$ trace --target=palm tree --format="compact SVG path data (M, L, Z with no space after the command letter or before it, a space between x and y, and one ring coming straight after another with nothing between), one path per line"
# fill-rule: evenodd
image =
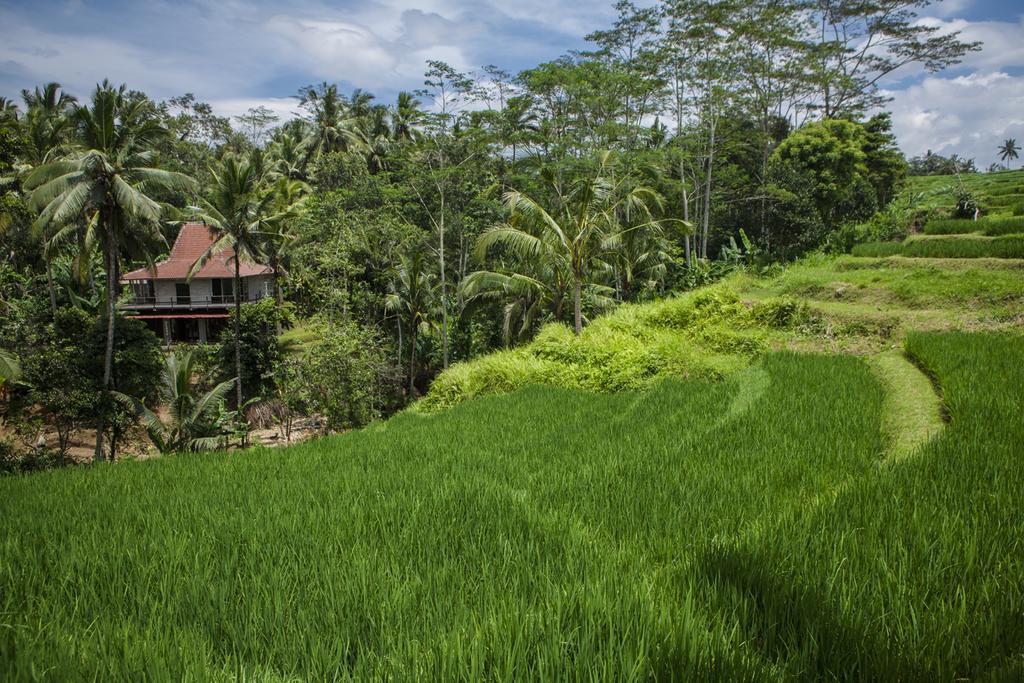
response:
M401 255L395 276L390 285L390 292L385 301L385 308L397 315L399 338L399 355L401 356L402 321L404 320L409 329L410 341L408 386L410 400L413 395L414 389L417 337L419 332L429 330L432 326L433 314L436 304L437 296L436 285L428 268L423 249L419 249L410 256Z
M161 453L191 450L204 450L215 447L217 440L214 423L223 401L235 383L234 379L223 381L199 396L193 379L199 368L198 358L192 349L180 349L166 358L163 374L163 384L160 390L161 397L168 410L170 421L166 423L136 399L120 396L121 402L129 402L144 422L151 439Z
M17 103L6 97L0 97L0 121L17 120L19 113Z
M270 190L258 165L252 159L226 155L218 168L209 169L214 183L209 199L200 198L198 207L194 207L198 215L218 236L197 260L190 271L189 277L193 276L214 256L230 249L234 266L233 287L234 309L234 349L236 372L236 396L239 409L243 406L241 351L241 291L240 264L242 260L256 261L265 257L264 247L276 224L283 217L275 212L276 194Z
M269 147L268 154L271 159L275 172L291 180L305 180L309 160L308 147L310 143L308 137L303 134L302 120L295 120L279 130Z
M270 187L274 197L272 212L277 218L269 227L269 231L265 239L264 249L273 272L275 296L277 335L282 334L283 286L283 276L287 274L285 263L292 247L296 246L297 236L292 230L292 220L297 216L302 205L312 190L306 183L281 177Z
M395 106L391 113L391 138L396 141L411 141L416 139L419 135L416 125L421 122L423 115L420 109L421 102L411 93L403 91L398 94Z
M998 151L1001 159L1005 165L1008 160L1019 158L1019 149L1015 139L1006 139Z
M653 191L643 186L628 184L624 180L614 181L611 154L604 151L597 156L595 171L581 177L565 187L548 168L543 171L542 176L553 197L548 209L541 202L517 191L506 192L502 200L510 213L509 220L484 232L477 241L477 252L484 255L492 246L501 245L523 261L553 254L566 263L572 278L574 313L574 331L578 336L582 331L582 290L604 249L603 242L620 229L619 213L628 209L630 213L649 219L630 227L634 230L660 224L651 218L650 205L660 203L660 197Z
M21 122L26 142L21 155L21 163L17 166L18 176L24 179L35 169L67 153L68 134L71 122L71 113L77 101L74 97L63 92L60 83L50 82L41 88L37 87L34 91L22 90L22 96L27 111ZM53 263L57 253L50 241L51 234L43 232L43 255L46 267L47 281L52 313L56 312L57 303L53 272Z
M355 141L352 129L353 120L348 114L348 103L338 90L337 85L324 82L317 86L304 88L300 94L300 105L310 111L312 128L307 149L311 159L328 153L347 150Z
M84 227L84 242L97 241L103 256L106 274L106 302L107 332L102 386L107 392L111 387L115 326L115 303L119 292L118 277L121 250L144 251L154 243L163 241L159 228L161 205L146 194L152 190L191 191L194 182L185 175L156 168L154 147L168 133L157 120L147 101L126 96L124 84L117 89L105 81L94 92L89 105L76 105L72 113L74 149L62 158L43 164L29 175L25 185L32 190L32 204L41 211L35 225L38 230L61 228L51 239L59 242L68 233ZM103 458L104 417L101 413L97 430L95 460Z
M529 99L525 97L514 97L509 100L505 109L500 113L501 131L504 141L511 146L512 155L511 162L515 166L517 153L517 145L525 140L529 134L538 132L539 128L537 124L538 118Z

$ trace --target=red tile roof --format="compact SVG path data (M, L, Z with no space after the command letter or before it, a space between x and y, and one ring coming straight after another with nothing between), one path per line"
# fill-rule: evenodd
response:
M186 279L192 267L199 258L218 237L212 229L202 223L190 223L183 225L167 259L156 264L155 275L147 266L122 275L122 281L157 279ZM210 258L193 278L230 278L234 276L234 248L228 248ZM248 277L272 273L271 267L263 265L244 262L240 263L240 276Z

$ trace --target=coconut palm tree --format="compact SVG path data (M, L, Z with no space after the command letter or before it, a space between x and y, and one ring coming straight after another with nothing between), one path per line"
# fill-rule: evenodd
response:
M25 179L35 169L67 153L72 111L77 101L74 97L63 92L59 83L51 82L33 91L23 90L22 96L27 111L20 122L26 143L23 148L13 182ZM55 312L57 304L53 272L53 263L57 254L50 242L51 233L45 230L42 236L44 257L51 308L51 312ZM89 259L81 259L82 264Z
M348 111L349 106L343 95L339 93L337 85L324 82L315 87L304 88L300 95L300 104L310 112L312 126L307 151L311 159L336 151L345 151L356 142L352 127L354 122Z
M391 112L391 138L396 141L411 141L416 139L419 135L416 125L422 121L423 114L420 109L421 103L412 93L403 91L398 94L395 107Z
M517 154L517 146L527 139L528 134L539 132L538 118L529 99L525 97L514 97L509 100L505 109L500 112L500 122L502 138L506 143L510 145L512 154L511 163L515 166Z
M597 154L594 172L583 175L565 187L550 169L542 170L542 177L553 197L548 205L519 191L505 192L503 201L510 214L508 221L493 227L482 234L477 243L477 252L482 255L499 244L522 261L553 256L566 263L572 278L572 295L574 311L574 331L578 335L583 331L582 292L603 253L605 239L621 230L619 213L628 210L631 215L645 218L631 225L630 230L642 229L661 223L651 218L651 206L660 204L660 198L654 191L643 186L625 182L628 178L614 180L612 159L609 151Z
M237 406L243 406L240 323L241 319L241 287L240 264L243 259L251 262L265 258L265 245L274 233L276 224L285 217L287 212L276 211L276 198L258 164L253 159L226 155L217 168L210 169L213 182L209 198L200 198L198 206L193 207L199 219L206 223L218 236L197 260L190 271L189 277L193 276L213 257L227 250L233 250L234 346L236 373L236 392Z
M409 358L408 397L412 399L414 390L417 336L421 332L428 331L433 325L433 314L435 310L438 296L436 283L428 267L428 263L423 249L418 249L413 254L400 256L399 263L394 278L389 286L390 292L385 301L385 309L397 315L399 336L399 354L401 355L402 322L406 324L409 331Z
M998 151L1001 160L1006 164L1007 161L1012 159L1014 160L1018 158L1020 149L1017 144L1015 139L1006 139Z
M303 132L303 122L299 119L283 126L275 136L268 149L268 154L272 161L275 172L291 180L304 180L307 176L307 168L309 160L307 149L310 143L309 139Z
M163 404L167 407L170 420L166 423L138 400L120 395L121 401L129 403L143 420L150 438L161 453L179 452L189 450L205 450L215 447L217 443L215 421L223 401L235 384L234 379L223 381L204 393L198 394L194 378L199 369L198 357L191 348L181 349L166 358L160 392Z
M274 197L271 213L278 218L268 226L268 232L265 237L264 249L273 272L275 296L277 335L282 334L283 286L283 276L287 275L286 262L290 251L297 243L297 236L292 229L295 218L299 215L301 208L312 189L305 183L280 176L270 189Z
M143 252L163 239L159 229L161 205L146 193L154 190L192 191L194 183L188 176L155 167L156 154L154 148L167 134L147 101L127 96L124 84L117 89L105 81L94 90L89 104L75 106L72 115L74 148L61 158L41 165L28 176L25 186L32 190L31 202L40 212L34 226L39 230L58 228L51 239L59 244L66 235L84 229L83 243L96 242L102 254L106 273L106 304L107 332L102 386L106 392L111 388L115 326L115 303L119 292L118 277L120 258L123 251ZM102 460L104 423L101 413L97 430L95 459Z
M6 97L0 97L0 121L18 120L19 112L17 103Z

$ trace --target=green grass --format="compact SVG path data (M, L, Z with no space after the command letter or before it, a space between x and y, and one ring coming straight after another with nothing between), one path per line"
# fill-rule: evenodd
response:
M1024 233L1024 217L986 217L976 221L965 219L941 219L929 221L924 227L925 234L932 235L978 233L990 236L996 236L1020 233Z
M938 379L951 423L910 457L892 457L885 388L874 371L857 357L771 352L725 382L663 379L644 392L598 394L536 385L510 395L481 398L436 415L405 414L366 430L284 449L258 449L226 455L197 454L0 479L0 678L7 680L238 680L670 680L943 680L1020 675L1024 636L1020 444L1024 438L1019 402L1024 373L1024 347L1019 336L951 334L910 335L906 350Z
M885 399L881 414L883 432L888 438L890 460L895 461L912 455L938 435L943 427L941 402L929 378L923 373L903 354L894 350L871 357L869 363L885 389Z
M990 238L973 235L934 235L926 238L911 238L903 242L874 242L855 245L851 253L855 256L877 257L896 256L938 258L995 258L1024 259L1024 235L1006 235Z
M853 256L880 257L903 255L904 246L904 242L865 242L867 243L858 244L853 247L851 252Z
M829 505L785 518L744 539L725 541L707 561L722 588L724 609L735 609L746 637L774 653L777 660L791 661L794 651L803 677L877 680L1020 680L1024 672L1024 557L1019 546L1024 535L1024 517L1020 513L1020 492L1024 482L1020 445L1024 430L1020 415L1020 389L1024 376L1024 347L1019 336L946 334L911 335L907 348L912 356L938 376L951 422L941 436L914 455L844 487ZM805 538L799 549L781 539Z

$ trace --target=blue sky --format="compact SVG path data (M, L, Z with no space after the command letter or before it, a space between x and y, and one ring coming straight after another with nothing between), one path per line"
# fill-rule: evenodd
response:
M388 102L398 90L420 87L425 58L439 58L467 72L492 63L514 72L585 46L584 34L612 23L612 0L289 0L246 2L237 0L0 0L0 95L16 96L20 89L55 79L76 95L84 95L102 78L125 83L160 99L191 92L227 116L261 103L287 116L296 107L291 97L301 85L326 80L366 89ZM906 153L919 154L928 149L974 157L983 167L995 159L995 147L1005 136L1024 140L1024 9L1019 0L945 0L923 10L922 15L949 28L962 30L968 39L985 41L985 48L959 66L936 75L909 71L887 84L897 134Z

